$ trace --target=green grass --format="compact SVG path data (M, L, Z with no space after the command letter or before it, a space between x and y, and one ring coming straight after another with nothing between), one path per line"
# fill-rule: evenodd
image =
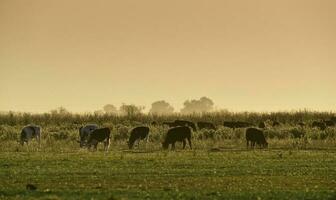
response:
M95 152L88 152L84 150L76 150L62 153L40 152L1 152L0 157L0 199L32 199L36 198L47 199L195 199L327 199L336 198L336 149L314 150L270 150L220 149L217 153L209 150L180 150L174 151L146 150L124 151L114 149L107 153L101 151ZM24 188L27 183L32 183L39 188L35 191L28 191Z

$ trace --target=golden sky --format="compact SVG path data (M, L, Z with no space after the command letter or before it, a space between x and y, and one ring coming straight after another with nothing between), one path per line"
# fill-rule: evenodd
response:
M0 110L42 112L61 106L76 112L97 110L108 103L118 106L122 103L132 103L145 106L148 110L152 102L163 99L170 102L178 111L186 99L198 99L203 96L211 98L218 108L226 108L230 110L269 111L300 109L306 108L315 110L336 111L336 0L140 0L0 0Z

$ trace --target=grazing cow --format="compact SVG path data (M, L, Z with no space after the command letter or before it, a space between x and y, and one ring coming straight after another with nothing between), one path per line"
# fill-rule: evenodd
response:
M327 127L330 127L335 126L335 122L331 120L324 120L323 122L325 123Z
M263 129L266 128L266 124L264 122L260 122L258 125L258 129L259 128Z
M171 149L175 149L175 143L178 141L183 143L183 148L184 150L186 145L186 141L187 139L190 147L190 149L192 149L191 136L192 133L191 132L190 128L185 126L178 126L180 127L175 127L168 130L167 134L163 143L162 144L162 145L164 149L168 149L170 144L172 145Z
M34 125L29 125L27 126L26 126L22 129L20 137L20 141L21 145L24 145L25 141L28 145L28 141L34 138L38 141L39 145L40 144L41 134L41 127Z
M261 148L267 148L268 146L268 144L263 133L263 131L256 128L249 128L246 130L246 134L247 148L249 147L249 142L251 142L251 148L254 148L256 142L260 147Z
M182 126L186 126L191 127L195 132L196 130L196 126L193 122L185 120L176 120L173 122L163 122L164 125L168 125L170 128L175 127Z
M176 120L174 122L176 127L177 126L187 126L192 128L194 132L195 130L196 132L196 126L193 122L185 120Z
M253 124L247 122L237 121L224 121L223 125L224 127L228 127L233 129L238 128L245 128L253 126Z
M86 125L84 127L80 127L79 130L79 135L80 139L79 144L80 142L80 147L84 147L89 135L93 130L98 129L98 125L94 124L90 124Z
M142 140L146 138L147 138L148 141L149 129L148 127L140 126L142 127L137 127L133 129L132 129L129 139L128 143L129 149L132 149L134 145L135 142L138 141Z
M315 128L315 127L320 129L321 130L325 130L327 126L326 125L324 122L315 121L312 123L312 127Z
M98 128L89 133L87 144L88 145L88 149L90 149L91 146L94 146L94 149L97 150L97 146L99 142L104 142L104 147L105 151L108 151L110 143L110 129L108 128Z
M280 123L277 121L273 121L272 126L275 127L280 126Z
M163 125L166 125L171 128L174 127L176 127L175 122L163 122Z
M197 127L198 125L199 130L204 129L216 130L216 128L213 123L209 122L197 122Z

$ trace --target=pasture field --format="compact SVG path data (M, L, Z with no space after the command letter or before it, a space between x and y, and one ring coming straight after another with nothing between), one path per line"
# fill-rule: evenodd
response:
M274 117L270 115L251 115L246 114L226 116L220 115L209 115L205 118L192 116L186 119L194 121L201 120L214 122L218 128L216 131L204 130L193 132L193 149L182 150L179 143L175 151L163 151L160 144L167 130L164 126L150 126L150 139L148 143L141 142L134 150L128 150L126 143L129 131L133 126L150 124L153 119L150 115L132 118L124 117L98 116L24 115L0 115L0 199L331 199L336 199L336 127L329 127L324 131L308 126L301 128L294 124L299 121L303 121L308 124L313 120L326 119L332 114L328 113L281 114L274 116L281 122L281 127L267 127L265 132L269 145L269 149L246 149L244 134L245 129L238 129L234 130L220 126L222 119L250 121L254 123ZM109 152L104 152L101 143L97 152L79 148L78 140L78 127L84 124L94 122L102 126L110 127L112 131L112 141ZM40 146L33 140L29 145L22 146L17 143L21 127L29 123L34 123L42 126L42 141ZM154 119L159 122L171 120L179 116L164 117ZM33 184L38 188L33 191L25 189L27 184ZM303 138L293 138L294 133L304 133Z
M256 150L234 149L224 149L216 152L204 150L190 150L170 152L137 150L132 152L113 150L107 154L101 151L97 152L76 151L70 152L1 152L0 157L0 199L141 199L336 199L336 155L334 149L318 150ZM37 186L37 191L27 191L25 187L28 182Z

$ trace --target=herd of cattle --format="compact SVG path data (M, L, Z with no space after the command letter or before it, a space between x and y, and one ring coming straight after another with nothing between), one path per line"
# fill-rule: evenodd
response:
M167 125L169 129L162 144L163 149L168 149L170 144L173 150L176 142L183 142L183 149L185 148L187 141L191 150L192 146L191 140L192 134L192 130L197 131L196 125L199 130L204 129L216 130L216 126L210 122L199 122L195 123L185 120L176 120L172 122L163 122L162 125ZM96 150L98 143L103 143L105 151L108 151L111 139L111 131L108 127L100 128L95 124L89 124L79 128L79 138L78 142L81 147L86 147L89 149L93 146ZM245 135L248 148L249 147L254 148L256 144L260 146L260 148L267 148L268 144L264 135L263 130L266 126L265 122L260 122L256 128L254 124L248 122L236 121L225 121L222 126L234 129L237 128L246 128ZM149 127L145 126L140 126L132 129L129 136L128 145L129 149L132 149L135 143L146 139L148 142L149 131ZM41 128L36 125L28 125L23 128L21 132L20 141L22 145L30 140L34 138L40 143L41 137ZM314 121L311 125L311 127L324 130L329 126L336 126L336 118L334 117L329 120ZM274 127L280 125L280 123L274 120L271 125ZM297 124L302 127L307 125L305 123L301 122ZM156 122L152 122L151 125L155 126L160 124Z

